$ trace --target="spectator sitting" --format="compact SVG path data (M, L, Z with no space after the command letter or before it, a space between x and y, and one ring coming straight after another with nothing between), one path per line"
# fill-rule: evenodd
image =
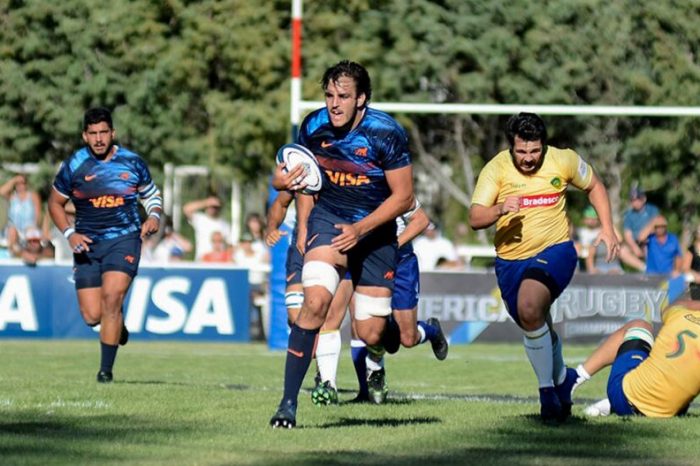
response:
M666 219L661 215L657 215L640 233L640 238L646 242L646 273L668 275L674 277L679 275L681 271L682 254L679 241L676 235L668 232L668 224Z
M34 266L41 259L51 259L54 257L54 253L53 249L50 245L50 243L42 241L42 236L41 232L38 228L31 226L25 230L23 235L22 246L18 257L22 259L27 265Z
M682 263L682 270L686 275L688 282L700 283L700 225L698 225L695 230L692 237L692 242L684 253Z
M423 234L413 241L413 245L414 251L417 257L420 271L432 271L436 269L440 260L440 269L451 269L460 268L462 264L457 253L456 247L450 240L441 236L439 229L435 224L431 222Z
M631 253L639 259L643 260L645 256L641 246L646 242L646 238L641 235L642 230L654 219L661 213L655 205L648 203L645 193L640 187L634 185L630 191L630 208L626 210L623 216L623 234L625 245L630 249Z
M8 213L8 225L6 234L8 246L12 254L19 255L21 251L25 233L29 227L33 227L38 228L41 214L41 201L39 196L36 192L29 190L28 186L27 177L23 174L18 174L0 186L0 196L9 200Z
M165 220L165 225L163 229L163 236L160 241L153 250L152 257L154 261L162 263L176 262L183 260L185 254L192 251L192 243L180 234L174 231L172 221L168 216Z
M600 223L596 211L591 205L584 210L583 217L584 226L578 228L578 232L582 250L585 258L585 268L588 273L595 274L620 274L624 272L618 258L611 262L607 263L607 249L604 243L599 243L597 247L593 246L600 232ZM622 241L617 231L618 236L618 240Z
M195 234L195 260L201 260L204 255L212 250L213 246L211 242L212 234L217 231L222 233L226 239L230 237L230 227L228 223L220 217L222 204L219 198L215 196L211 196L205 199L197 200L186 203L183 207L183 211L189 222L193 227ZM204 208L204 213L198 212Z
M229 263L233 261L232 252L232 248L228 245L224 236L220 231L214 231L211 236L211 242L213 249L207 253L202 258L202 262L217 263Z

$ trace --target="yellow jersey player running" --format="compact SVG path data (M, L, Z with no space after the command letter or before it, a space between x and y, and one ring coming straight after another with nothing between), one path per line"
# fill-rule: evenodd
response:
M681 300L666 308L661 315L663 323L654 342L651 324L643 320L635 320L627 323L611 335L577 370L587 379L605 367L612 365L607 385L608 409L613 413L621 416L634 415L662 418L685 414L690 404L700 393L700 300Z
M601 221L601 232L593 244L606 243L608 261L617 256L619 247L613 228L610 205L607 191L588 163L572 150L547 146L547 131L543 121L537 114L521 113L509 119L506 130L509 149L498 153L481 171L474 191L470 213L470 226L476 230L496 225L495 243L497 255L495 269L501 294L511 317L523 329L525 350L538 380L542 420L547 421L564 421L571 413L571 392L579 376L575 369L567 369L563 361L561 341L553 330L549 311L551 305L568 285L577 266L577 254L568 233L565 192L570 184L586 192Z

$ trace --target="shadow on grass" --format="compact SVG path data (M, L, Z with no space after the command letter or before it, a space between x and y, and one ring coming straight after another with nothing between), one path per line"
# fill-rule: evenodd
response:
M543 464L603 465L676 464L673 459L654 449L654 442L665 432L662 425L638 422L633 419L611 418L605 423L591 421L586 417L573 416L564 424L557 426L544 425L537 414L501 417L497 423L482 427L466 426L464 431L451 430L438 438L429 434L420 440L420 444L426 446L423 451L414 444L392 444L390 449L321 451L305 452L283 458L267 458L263 464L271 466L299 466L314 463L328 465L365 465L438 466L459 464L498 465ZM366 426L379 427L399 427L444 422L438 418L396 419L355 419L351 418L317 426L317 428Z
M127 462L128 458L123 454L117 455L106 452L105 446L111 446L116 440L122 443L137 445L150 443L159 438L167 440L168 436L179 435L192 429L188 425L164 426L149 419L126 415L72 416L31 412L5 413L0 421L0 464L40 464L55 463L57 459L70 459L73 464L95 463L119 460Z
M348 418L344 417L332 422L313 427L307 427L308 429L317 428L323 429L330 428L357 427L355 426L374 427L393 427L391 428L413 425L432 424L442 422L438 417L433 417L399 418Z

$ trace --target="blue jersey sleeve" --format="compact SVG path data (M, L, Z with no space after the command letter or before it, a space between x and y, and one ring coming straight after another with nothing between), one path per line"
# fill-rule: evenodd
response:
M72 176L69 164L66 161L62 162L58 172L55 177L54 181L53 186L59 193L65 197L70 197L71 191L71 176Z
M381 162L383 170L391 170L401 168L411 164L411 160L410 153L408 149L408 138L404 129L397 123L393 131L388 132L383 140L382 147L383 157Z

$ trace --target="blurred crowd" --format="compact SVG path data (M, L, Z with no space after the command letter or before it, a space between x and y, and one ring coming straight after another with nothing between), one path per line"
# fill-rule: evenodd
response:
M571 236L579 253L581 271L593 274L618 274L633 272L662 275L673 277L684 275L688 281L700 283L700 226L696 227L686 245L682 243L677 233L669 231L668 221L658 207L648 201L645 192L636 185L629 192L629 204L623 215L622 231L617 233L621 248L619 259L609 263L605 260L606 250L603 244L594 245L600 229L600 223L593 207L589 206L583 211L579 225L570 225ZM269 251L264 241L265 221L261 214L251 213L246 216L244 230L236 244L232 242L231 225L222 215L222 200L214 195L186 203L181 210L194 232L192 241L174 229L171 219L166 216L162 219L160 232L144 241L141 260L143 264L166 264L192 259L196 262L238 265L250 269L250 281L256 303L262 301L267 292L266 278L270 262ZM71 261L72 254L63 235L53 225L37 191L30 186L26 174L17 174L0 185L0 196L6 200L6 221L0 237L0 258L18 258L32 266L40 260ZM464 252L469 246L461 243L459 238L467 237L465 224L461 224L456 228L457 244L443 234L437 223L431 223L424 233L413 242L421 271L450 270L460 271L470 268L470 258ZM70 202L65 207L70 219L74 215L74 209Z

